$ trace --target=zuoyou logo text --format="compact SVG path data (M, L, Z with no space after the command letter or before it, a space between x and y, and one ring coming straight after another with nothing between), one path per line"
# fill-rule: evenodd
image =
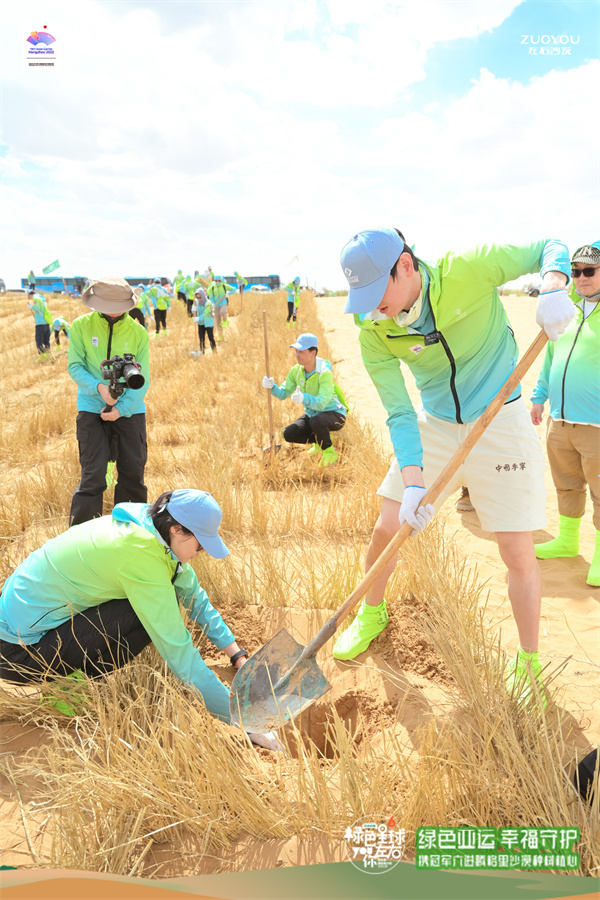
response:
M580 41L580 35L576 36L564 34L556 35L542 34L544 35L521 35L521 39L520 43L523 45L577 45Z

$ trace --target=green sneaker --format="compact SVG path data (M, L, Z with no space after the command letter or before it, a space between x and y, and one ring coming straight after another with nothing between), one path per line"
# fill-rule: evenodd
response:
M600 531L596 531L595 550L593 555L592 562L587 575L586 583L591 586L600 586Z
M109 461L107 466L106 479L106 489L109 490L115 487L117 481L116 462L114 461Z
M78 691L77 687L64 684L56 688L56 693L50 693L44 697L44 701L55 710L67 716L75 716L81 713L86 707L86 698L85 694ZM66 678L80 684L88 680L84 672L79 669L66 676Z
M575 518L559 515L559 535L554 539L535 546L535 554L538 559L565 558L571 558L576 557L579 553L579 534L581 522L581 518Z
M538 652L530 653L523 651L519 646L516 657L508 663L507 668L506 688L508 692L520 705L531 700L538 700L544 708L547 702L542 679L542 668Z
M339 459L338 455L333 445L322 451L321 457L319 461L319 465L324 467L335 462Z
M353 622L338 638L333 649L333 657L342 660L353 659L368 648L373 639L383 631L389 620L385 599L377 606L369 606L363 601Z
M313 455L317 457L321 454L322 450L320 445L315 443L311 447L308 451L308 455Z

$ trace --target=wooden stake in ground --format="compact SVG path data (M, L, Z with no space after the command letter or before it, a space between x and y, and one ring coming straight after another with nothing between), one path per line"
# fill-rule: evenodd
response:
M406 521L361 581L342 605L307 646L300 645L286 629L282 629L251 657L235 676L231 689L230 702L231 721L252 732L265 733L293 718L331 687L316 662L316 653L333 635L338 627L363 597L389 561L393 558L413 529ZM478 440L512 393L547 342L547 335L541 330L503 386L427 492L420 505L424 506L435 502ZM265 311L265 336L266 340L266 315Z
M275 444L272 403L272 396L270 390L267 395L268 407L269 435L270 442L268 447L263 448L263 452L277 453L281 448L281 444ZM263 324L264 338L265 360L265 374L269 377L270 374L269 369L268 332L267 325L267 311L263 309Z

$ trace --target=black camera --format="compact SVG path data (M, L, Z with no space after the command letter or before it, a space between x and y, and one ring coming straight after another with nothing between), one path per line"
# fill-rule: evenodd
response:
M108 386L112 398L116 399L123 394L125 388L139 389L145 384L145 379L141 372L141 368L134 355L126 352L123 356L115 356L108 360L104 360L101 365L102 378L110 382ZM104 411L109 411L113 407L107 406Z

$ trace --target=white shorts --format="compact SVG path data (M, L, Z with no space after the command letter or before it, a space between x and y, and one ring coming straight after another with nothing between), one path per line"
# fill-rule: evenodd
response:
M544 457L542 447L522 398L518 398L501 409L475 445L434 504L437 513L447 497L464 485L468 487L471 500L479 516L482 527L487 531L525 532L543 528L546 524L546 493L544 479ZM474 426L475 422L460 425L442 420L420 409L417 416L424 453L424 478L426 487L430 487ZM405 488L398 463L395 458L377 493L383 497L400 502Z

